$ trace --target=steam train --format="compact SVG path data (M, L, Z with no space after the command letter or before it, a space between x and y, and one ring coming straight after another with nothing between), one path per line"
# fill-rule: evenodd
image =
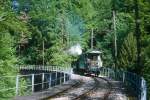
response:
M100 68L102 67L101 52L96 50L89 50L91 51L86 51L88 52L84 53L78 57L80 58L77 59L77 61L73 62L72 66L73 68L74 73L86 75L84 74L93 74L98 75L99 73Z

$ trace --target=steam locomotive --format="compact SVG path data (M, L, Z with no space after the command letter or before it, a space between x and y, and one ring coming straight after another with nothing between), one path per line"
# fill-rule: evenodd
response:
M77 61L73 62L72 66L73 68L74 73L86 75L84 74L93 74L98 75L99 73L100 68L102 67L101 52L97 50L89 50L91 51L86 51L88 52L84 53L78 57L80 58L77 59Z

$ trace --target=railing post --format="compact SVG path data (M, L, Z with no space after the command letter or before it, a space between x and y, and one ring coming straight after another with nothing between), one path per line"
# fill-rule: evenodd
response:
M44 73L42 73L42 91L44 88Z
M104 71L104 67L103 70L103 76L105 76Z
M101 74L101 73L100 69L98 69L99 73L100 76Z
M49 89L51 86L51 80L52 82L51 77L51 72L49 75Z
M107 69L108 73L108 79L110 76L110 71L111 70Z
M62 78L62 73L60 71L60 79L59 77L60 81L60 85L62 81L61 82Z
M68 80L70 80L71 76L73 72L72 68L71 67L69 73L70 71L69 75L68 79L69 78Z
M125 72L122 71L123 75L122 80L124 84L125 81Z
M145 96L147 96L146 83L144 79L145 78L142 78L141 83L141 100L147 100L147 97Z
M16 95L18 95L19 89L19 75L17 75L16 78Z
M32 92L34 92L34 74L32 74Z
M64 84L66 81L66 74L64 72Z
M56 73L55 85L57 85L57 70Z
M106 69L104 67L104 76L106 76Z

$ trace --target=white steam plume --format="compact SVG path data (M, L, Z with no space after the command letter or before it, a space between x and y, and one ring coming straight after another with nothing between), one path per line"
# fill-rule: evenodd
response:
M74 55L81 55L82 53L82 49L80 45L81 44L77 44L71 47L70 48L68 51L69 54Z

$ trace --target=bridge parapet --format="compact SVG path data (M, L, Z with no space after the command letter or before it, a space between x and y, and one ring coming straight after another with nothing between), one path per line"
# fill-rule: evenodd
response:
M71 66L64 66L66 67L58 66L50 66L36 65L20 65L16 67L20 70L37 70L50 71L56 71L60 72L69 73L71 74L72 73L72 69Z

